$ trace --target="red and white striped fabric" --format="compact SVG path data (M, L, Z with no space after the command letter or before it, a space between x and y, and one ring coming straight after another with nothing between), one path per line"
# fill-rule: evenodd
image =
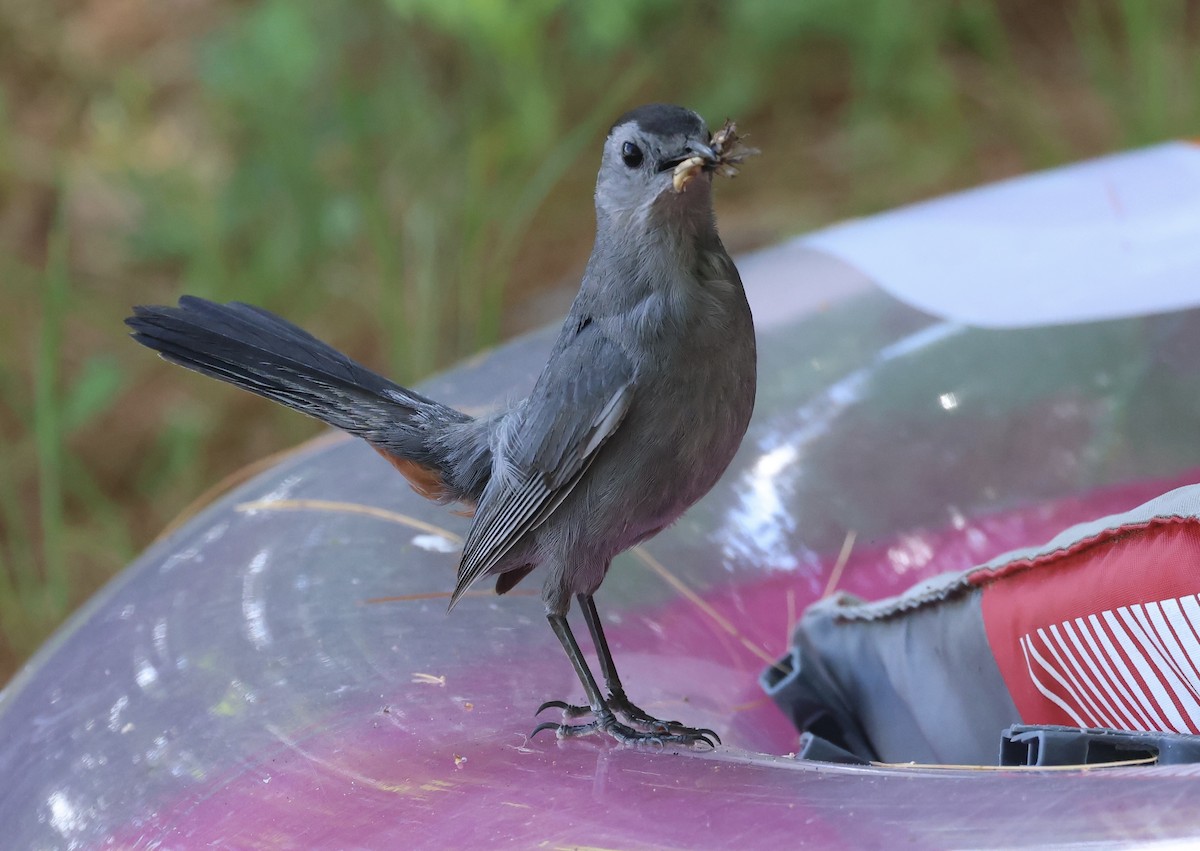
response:
M1200 734L1200 521L1193 517L1175 515L1115 526L1063 548L971 572L970 582L983 587L982 608L987 638L1022 722Z
M1075 726L1200 733L1200 639L1200 597L1192 596L1115 609L1054 625L1020 637L1020 643L1029 680L1044 697L1060 708Z

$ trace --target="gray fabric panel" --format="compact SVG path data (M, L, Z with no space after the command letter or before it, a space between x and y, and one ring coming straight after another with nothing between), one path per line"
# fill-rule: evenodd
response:
M849 623L841 619L841 609L860 602L855 598L837 594L810 607L797 627L795 642L817 660L847 705L855 709L859 725L879 759L888 762L930 762L996 765L1002 729L1021 720L996 665L983 626L980 590L974 589L934 607L925 607L898 617Z

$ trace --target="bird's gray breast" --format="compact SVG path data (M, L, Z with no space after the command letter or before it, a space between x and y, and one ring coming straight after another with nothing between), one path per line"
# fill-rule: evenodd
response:
M753 406L756 380L754 332L746 298L731 262L722 254L670 288L661 288L646 299L640 337L630 342L637 366L634 398L622 426L601 453L589 475L586 501L595 523L623 530L612 552L618 552L672 522L716 483L735 453L744 435Z

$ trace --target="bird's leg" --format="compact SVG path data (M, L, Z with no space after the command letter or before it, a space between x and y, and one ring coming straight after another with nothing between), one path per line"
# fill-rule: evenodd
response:
M659 732L700 732L720 742L719 736L712 730L691 728L673 720L663 720L651 715L633 703L626 694L618 674L592 595L579 593L577 599L593 640L600 664L602 674L609 692L608 701L609 707L633 723L647 726Z
M577 725L559 724L551 722L541 724L530 734L531 738L543 730L554 730L559 738L572 738L604 731L623 744L691 744L699 742L714 746L706 731L682 728L678 731L670 730L639 731L619 722L602 694L598 685L581 652L564 615L548 614L548 621L570 659L583 686L594 719L589 723ZM550 705L558 705L557 701L539 707L538 713Z
M578 594L577 599L593 640L601 667L601 671L609 692L607 703L611 709L625 716L632 722L645 724L666 731L666 725L676 722L663 722L650 716L631 702L626 695L620 680L591 595ZM548 701L538 708L538 714L548 708L559 708L568 719L580 718L590 714L592 710L588 705L570 704L563 701Z

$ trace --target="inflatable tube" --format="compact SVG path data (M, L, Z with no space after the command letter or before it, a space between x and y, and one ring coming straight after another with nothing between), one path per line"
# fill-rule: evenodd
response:
M617 562L597 598L629 695L652 712L717 730L726 744L713 752L645 752L599 740L527 739L536 705L549 698L580 699L578 682L545 623L536 593L470 596L448 617L445 609L465 520L419 498L366 445L346 439L320 439L214 504L146 552L65 625L0 695L0 815L9 847L821 847L989 847L1059 842L1111 844L1200 837L1196 773L1186 765L1056 771L832 765L794 760L796 731L757 686L761 670L785 653L798 613L835 587L873 600L900 592L922 577L969 567L1013 547L1039 544L1069 524L1127 508L1196 477L1200 466L1200 309L1200 260L1184 249L1144 265L1162 280L1164 262L1192 286L1159 314L1132 303L1050 326L1037 317L997 331L963 325L927 298L910 307L873 258L881 225L868 219L860 236L817 234L741 260L761 336L760 398L750 433L724 481L677 525ZM437 397L476 410L530 387L553 339L543 331L446 375L423 388ZM970 231L1020 245L1017 182L1004 186L1004 225ZM912 227L907 249L938 277L938 233ZM1045 289L1087 249L1081 236L1048 261ZM980 248L990 278L1003 285L1002 252ZM954 256L970 255L965 229L955 233ZM1043 205L1046 175L1024 183Z

